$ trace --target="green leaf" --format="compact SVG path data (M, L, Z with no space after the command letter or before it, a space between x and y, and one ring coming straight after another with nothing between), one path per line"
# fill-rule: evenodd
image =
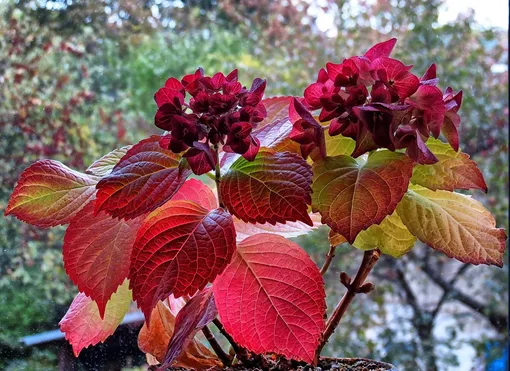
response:
M396 212L388 216L379 224L370 226L367 230L360 232L352 245L362 250L369 250L377 248L383 253L397 258L403 256L413 248L416 241L416 237L410 233Z
M405 155L385 150L372 152L365 164L361 165L351 157L345 156L327 157L314 163L313 168L314 175L312 187L312 208L314 212L320 212L322 216L322 222L328 225L334 231L345 237L352 244L358 233L374 224L380 223L385 217L393 212L407 189L412 172L413 161Z

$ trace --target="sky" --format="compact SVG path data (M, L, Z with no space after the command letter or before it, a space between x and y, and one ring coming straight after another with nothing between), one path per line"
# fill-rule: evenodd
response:
M509 9L508 0L445 0L440 9L439 16L439 24L445 24L453 21L457 18L459 14L467 14L472 8L475 12L475 19L482 27L498 27L507 30L508 26ZM310 13L317 16L317 27L331 37L335 37L338 31L333 27L334 23L334 14L326 12L321 7L329 5L327 0L309 0L311 6ZM356 0L350 0L350 8L356 7Z
M471 7L475 12L475 19L482 25L487 27L492 26L499 27L503 29L508 29L509 9L508 0L446 0L439 15L439 23L443 24L455 20L459 13L466 13Z

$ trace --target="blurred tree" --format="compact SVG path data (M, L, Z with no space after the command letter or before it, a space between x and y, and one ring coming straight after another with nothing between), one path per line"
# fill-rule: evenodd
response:
M0 193L0 204L4 207L14 181L26 164L40 157L52 157L82 169L96 155L124 143L136 141L149 132L155 109L152 95L168 76L179 77L202 65L208 72L226 71L239 67L242 82L258 77L268 78L267 95L301 95L327 61L339 63L346 57L363 53L372 44L393 37L400 39L395 55L414 65L418 75L432 62L437 62L441 85L465 90L462 110L461 147L479 163L489 185L490 195L475 194L497 217L498 226L507 227L508 151L508 72L493 67L507 64L507 34L501 30L481 27L470 13L445 26L437 23L442 0L316 1L191 0L145 1L128 0L40 1L19 0L5 3L0 32L0 113L5 149L0 151L0 162L4 171ZM423 370L445 369L458 363L454 351L468 342L481 358L486 349L479 340L466 339L466 324L482 321L492 328L485 336L489 339L503 340L506 316L501 305L509 299L506 270L469 268L418 246L409 256L399 260L383 259L373 275L381 281L371 295L357 298L328 349L331 355L372 357L387 360L404 369ZM55 310L49 299L67 302L70 296L60 257L61 229L51 232L35 230L10 219L0 221L0 288L4 297L16 303L10 310L26 305L27 310L19 327L13 315L8 316L5 336L12 340L22 332L49 327ZM339 297L344 291L337 277L342 269L352 274L361 257L357 250L340 247L332 269L326 274L327 289ZM298 240L321 264L329 247L325 244L327 231L322 230ZM42 305L49 316L37 315L34 310Z
M103 118L99 114L99 101L96 94L91 91L91 81L87 67L89 62L82 43L75 39L57 37L50 29L38 25L29 15L14 10L9 18L0 18L0 104L0 124L3 144L0 149L0 209L4 210L13 187L22 170L31 163L41 158L53 158L75 168L84 169L94 159L121 139L119 127L106 123L113 115L104 111ZM62 228L47 230L35 228L11 218L1 218L0 223L0 310L2 314L2 331L0 335L0 348L4 349L6 345L16 347L20 336L47 329L53 329L62 314L60 308L65 308L74 295L74 289L65 275L61 256ZM0 369L4 360L12 357L11 353L0 354Z

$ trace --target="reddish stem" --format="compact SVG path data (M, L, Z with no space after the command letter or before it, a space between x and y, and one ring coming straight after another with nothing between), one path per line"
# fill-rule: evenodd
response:
M327 255L326 254L326 259L320 271L321 275L325 275L325 274L329 268L330 265L335 255L336 246L332 245L331 245Z
M336 307L333 313L329 319L326 325L322 340L316 352L316 361L318 361L319 356L323 348L335 330L350 304L356 295L361 292L367 293L367 290L361 290L368 275L380 257L380 251L377 249L366 251L364 254L362 262L354 279L351 283L346 284L347 291L342 298Z
M215 177L215 181L217 190L217 194L219 205L219 207L224 208L224 206L221 198L220 189L221 170L220 168L219 153L218 146L217 144L213 146L216 158Z

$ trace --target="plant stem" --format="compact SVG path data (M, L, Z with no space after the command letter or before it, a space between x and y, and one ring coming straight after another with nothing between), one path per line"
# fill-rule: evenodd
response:
M213 147L214 149L216 158L215 177L216 186L217 190L217 194L219 205L219 207L224 208L224 206L221 198L220 189L220 184L221 174L219 156L218 146L217 144Z
M231 360L230 356L226 353L224 351L219 344L210 329L206 326L202 328L202 331L204 335L208 341L215 352L221 360L225 366L230 366L231 364Z
M354 279L352 282L346 285L347 291L342 298L336 307L333 313L326 324L326 328L323 335L323 338L317 350L316 355L317 360L323 348L335 330L346 311L356 294L361 292L360 289L363 285L365 280L379 258L380 256L380 251L377 249L373 250L365 251L362 262Z
M243 349L234 341L232 337L228 334L224 328L223 323L222 325L221 321L217 318L213 320L213 322L223 336L228 340L232 347L235 353L239 355L239 354L243 353Z
M324 276L327 271L335 255L336 246L331 245L327 255L326 254L326 259L320 271L320 272Z

